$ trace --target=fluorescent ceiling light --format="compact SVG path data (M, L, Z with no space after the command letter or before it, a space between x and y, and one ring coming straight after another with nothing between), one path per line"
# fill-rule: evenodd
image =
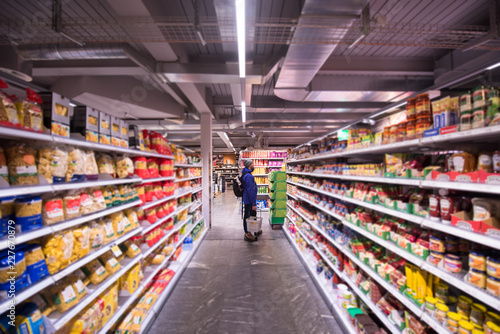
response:
M406 104L406 100L405 102L403 102L397 105L384 110L376 114L369 116L369 118L374 118L378 116L388 112L401 106Z
M70 102L70 104L69 102L70 106L74 107L78 106L75 104Z
M498 63L497 63L493 65L486 68L487 70L491 70L500 66L500 62Z
M245 60L246 56L245 54L246 50L245 21L245 0L235 0L236 10L237 35L238 50L239 70L240 74L240 78L245 78L246 74L245 67Z
M348 46L348 49L350 49L359 43L366 35L363 33L362 32L352 44Z
M244 124L246 121L246 102L244 101L242 101L241 105L242 121Z

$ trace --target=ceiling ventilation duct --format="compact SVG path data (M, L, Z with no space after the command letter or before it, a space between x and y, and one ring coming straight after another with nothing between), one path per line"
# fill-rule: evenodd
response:
M25 45L17 47L16 50L19 56L27 60L32 60L36 61L43 60L60 60L83 59L113 59L128 58L126 52L124 51L125 47L129 47L131 46L120 44L111 44L113 45L99 44L95 45L87 44L83 47L72 44L62 45Z
M30 61L26 61L17 55L13 48L10 46L1 47L2 61L0 64L0 72L2 72L27 82L32 82L32 64Z
M277 96L286 100L301 101L305 100L310 92L307 88L309 84L338 45L338 44L316 44L306 43L309 39L316 37L319 31L326 36L341 40L346 34L355 20L361 18L361 14L368 0L354 0L350 1L338 0L306 0L296 29L293 38L297 42L291 44L287 53L274 91ZM322 24L325 28L318 29Z

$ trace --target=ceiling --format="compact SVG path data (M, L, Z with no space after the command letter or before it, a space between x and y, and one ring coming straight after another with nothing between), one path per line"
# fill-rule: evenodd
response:
M0 66L29 74L33 79L31 85L36 91L53 90L81 103L126 119L140 126L165 133L170 141L188 147L198 148L200 144L200 113L211 113L213 121L213 145L215 149L229 149L228 141L221 138L226 131L234 147L290 147L303 143L406 100L410 96L430 88L449 89L454 81L500 61L500 47L498 18L499 0L351 0L246 0L247 23L246 28L246 80L239 79L234 0L31 0L11 1L1 0L0 25ZM247 103L247 123L241 123L241 100ZM11 84L23 86L15 77L0 73Z

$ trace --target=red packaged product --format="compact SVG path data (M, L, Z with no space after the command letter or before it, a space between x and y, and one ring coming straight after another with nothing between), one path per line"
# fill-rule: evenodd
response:
M161 219L162 218L166 216L167 214L163 208L163 205L162 207L161 205L156 207L156 214L157 218Z
M439 196L434 195L430 195L429 198L429 213L430 219L435 221L440 219L440 201Z
M153 186L154 195L153 195L156 199L160 199L164 198L165 194L164 195L163 189L160 182L156 182L158 183L154 183Z
M447 222L451 222L451 217L454 212L455 214L454 208L455 210L455 204L452 198L450 197L444 196L440 198L440 215L442 220Z
M141 178L146 179L151 177L148 168L147 163L147 159L144 157L135 157L134 160L134 174L140 177Z
M12 98L13 97L4 92L0 92L0 125L7 126L16 127L20 127L21 123L18 117L18 114ZM0 89L5 89L9 87L4 81L0 79Z
M146 202L152 202L154 197L154 189L153 184L149 183L144 185L145 189L145 198Z
M143 136L144 146L148 148L149 149L151 149L151 147L150 132L147 130L142 130L143 134Z
M159 170L160 176L164 177L173 176L173 164L172 160L164 159L159 159L159 164L160 172Z
M150 208L145 210L145 215L148 222L152 224L156 222L158 218L157 219L156 210L155 208Z
M147 159L147 166L150 176L150 178L157 178L160 176L159 171L159 169L155 158L151 158Z
M136 208L136 214L139 222L146 220L146 218L144 210L141 208Z

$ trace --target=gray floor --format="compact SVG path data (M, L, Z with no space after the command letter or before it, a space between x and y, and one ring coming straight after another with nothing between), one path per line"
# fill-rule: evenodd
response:
M214 224L177 285L149 332L153 334L158 333L232 333L343 333L330 312L294 251L281 230L272 230L266 219L263 225L263 234L258 242L250 243L243 240L242 222L238 204L231 191L218 197L215 201L214 209Z

